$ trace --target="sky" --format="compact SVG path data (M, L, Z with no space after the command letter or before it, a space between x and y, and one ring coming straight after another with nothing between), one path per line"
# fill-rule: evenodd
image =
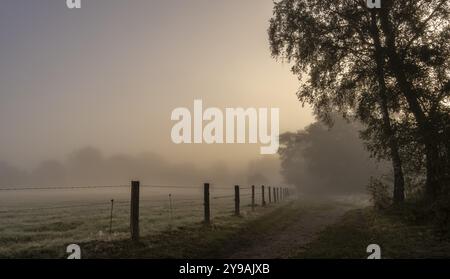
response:
M68 9L64 0L1 0L0 8L0 160L25 168L31 168L44 160L65 158L72 151L88 146L97 148L106 154L136 154L144 152L156 152L171 161L207 165L218 161L237 167L266 156L259 153L260 144L206 145L175 145L171 139L171 129L175 123L170 119L172 110L178 107L192 108L195 99L202 99L205 107L276 107L280 108L280 131L296 131L313 122L311 109L298 102L295 94L300 82L290 71L290 65L271 58L267 32L273 5L272 0L82 0L82 9Z

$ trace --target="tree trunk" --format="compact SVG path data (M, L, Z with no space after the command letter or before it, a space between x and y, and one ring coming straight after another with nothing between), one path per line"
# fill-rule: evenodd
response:
M441 189L441 179L440 165L439 148L437 144L432 140L428 140L425 147L426 149L426 154L427 182L426 195L433 200L437 198L440 193Z
M426 167L427 171L426 194L432 201L437 197L440 188L439 177L439 158L438 147L434 140L436 134L429 122L419 102L416 94L410 81L409 82L404 71L404 65L397 51L395 41L395 34L389 16L389 10L392 6L392 0L385 0L383 8L380 11L381 26L386 39L386 52L389 58L389 62L392 70L395 76L400 89L404 95L413 114L416 120L421 133L423 142L426 150Z
M383 120L383 128L385 136L388 140L392 164L393 164L394 178L394 190L393 196L394 204L398 204L403 202L405 198L404 187L404 177L401 160L398 147L398 142L393 128L392 127L388 106L387 93L387 89L385 79L385 73L384 69L385 63L384 52L382 48L379 31L377 24L377 20L375 12L372 12L371 18L372 27L371 34L373 38L375 46L375 51L376 69L379 88L379 103Z

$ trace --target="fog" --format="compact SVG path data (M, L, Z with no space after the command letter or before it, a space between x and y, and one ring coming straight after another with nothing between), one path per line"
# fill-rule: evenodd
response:
M158 153L141 153L134 155L120 154L108 156L95 147L86 147L72 152L62 161L52 160L42 162L30 170L24 170L4 162L0 163L0 187L34 187L127 185L132 180L138 180L147 185L199 186L206 182L222 186L232 186L237 184L242 186L255 185L287 185L296 186L302 193L323 195L327 194L338 195L363 194L367 192L367 185L371 176L380 176L388 173L389 168L387 162L378 162L371 158L359 136L360 125L348 122L337 117L332 128L317 122L295 133L284 133L280 139L281 146L280 155L268 156L249 161L245 167L235 167L227 162L218 160L207 166L198 165L194 162L188 163L172 161Z
M171 131L175 122L171 120L172 110L182 107L193 109L193 100L202 99L205 107L229 108L280 108L280 130L287 131L301 128L312 122L311 111L308 106L302 109L295 96L299 81L290 71L290 65L280 63L271 57L266 29L272 13L273 2L254 0L242 1L238 0L218 1L194 0L189 1L107 0L88 1L84 7L75 11L66 8L65 1L43 0L37 1L17 0L2 2L0 13L0 59L2 63L0 70L0 160L27 170L33 169L44 160L65 161L68 154L87 146L96 147L107 159L122 153L138 159L145 152L156 152L171 162L194 164L202 168L223 163L233 168L245 169L249 162L258 159L260 145L206 145L174 144L171 138Z
M269 184L297 185L302 190L328 188L363 191L366 178L373 173L373 164L360 164L366 155L355 134L338 144L345 144L335 151L336 135L319 132L316 136L312 128L305 133L312 133L306 145L298 147L299 160L286 165L281 177L279 156L260 156L259 144L229 144L225 145L189 144L175 144L170 137L174 123L170 117L173 110L180 107L192 108L194 100L202 99L206 107L280 108L280 131L285 132L301 129L314 121L310 107L302 107L295 96L300 81L290 71L291 65L274 60L271 56L266 32L273 7L272 1L249 0L211 1L157 1L135 0L132 4L118 0L98 0L77 11L70 11L62 2L58 5L49 0L34 2L19 0L7 1L0 11L0 39L2 46L0 57L5 66L0 69L0 187L117 185L126 184L134 178L146 184L200 185L205 182L228 185ZM359 177L351 177L353 165Z
M319 122L311 124L304 130L293 133L286 133L282 135L280 140L282 147L280 151L282 160L282 173L287 183L294 185L303 193L323 195L327 194L338 195L363 194L367 192L367 186L371 176L376 177L387 174L389 165L385 162L379 162L371 158L362 141L359 137L359 131L362 126L357 123L350 123L340 117L334 116L334 124L331 128Z
M224 162L218 161L206 167L200 167L192 163L174 163L155 153L143 153L136 155L120 155L106 156L98 149L91 147L86 147L70 153L65 160L61 161L54 160L42 162L36 167L28 171L17 168L5 162L0 162L0 187L48 187L71 186L104 186L127 185L132 180L140 180L143 184L152 185L163 185L186 186L201 185L205 182L209 182L215 185L232 186L237 184L244 185L252 183L279 184L281 180L279 173L279 162L276 156L251 161L247 168L239 169L232 168Z

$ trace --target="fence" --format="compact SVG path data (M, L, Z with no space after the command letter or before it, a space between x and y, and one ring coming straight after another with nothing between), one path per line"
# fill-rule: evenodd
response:
M131 199L110 199L106 202L84 203L73 204L65 201L63 205L25 208L9 208L5 210L0 209L0 213L3 217L4 224L8 224L8 218L15 219L22 213L31 213L37 215L49 215L46 211L55 210L71 211L77 209L89 208L90 212L85 212L81 214L86 222L98 222L91 212L93 208L97 213L101 207L103 213L108 207L108 222L107 227L111 235L113 231L113 218L120 212L129 216L129 234L132 240L138 241L142 230L140 220L149 223L148 218L142 219L142 214L148 217L146 210L154 211L163 209L162 204L168 205L163 208L170 214L171 220L175 211L174 207L182 208L184 214L193 211L197 213L188 214L207 225L211 224L214 217L218 215L218 208L228 207L231 215L240 216L242 205L248 202L248 210L255 211L257 207L257 199L262 207L272 203L278 203L289 196L289 188L260 186L242 187L238 185L231 187L218 187L205 182L203 186L187 185L143 185L138 181L134 181L129 185L82 186L76 187L54 187L6 188L0 188L0 192L34 192L46 192L42 196L52 195L56 190L81 192L79 190L95 190L116 189L127 192ZM195 198L188 196L168 194L168 198L160 199L152 194L150 199L145 198L145 192L147 188L154 189L178 190L183 191L190 190L199 192ZM8 201L13 199L3 195L2 207ZM120 221L121 225L127 223L124 216ZM30 222L38 220L33 216L29 216ZM70 213L65 217L73 217L76 213ZM106 228L106 220L103 220L101 225ZM104 193L100 193L100 198L104 200ZM87 196L93 197L93 193ZM37 231L42 230L38 227Z
M140 188L140 181L131 181L131 194L130 217L130 227L131 239L138 242L140 233L139 228L139 206L140 200L139 196ZM204 196L204 200L203 204L204 208L204 218L203 220L204 224L209 225L211 222L211 218L210 187L210 183L204 183L203 190ZM234 216L240 216L240 200L241 196L240 191L240 186L236 185L234 188ZM289 196L289 189L276 187L272 189L276 192L276 197L273 202L277 203ZM255 187L253 184L251 187L251 207L254 212L255 209ZM265 197L265 186L261 186L262 204L264 206L266 206ZM269 188L269 194L270 192L270 186Z

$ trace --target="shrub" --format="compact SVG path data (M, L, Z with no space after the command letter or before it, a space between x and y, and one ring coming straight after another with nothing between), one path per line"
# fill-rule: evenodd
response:
M386 209L390 207L392 203L392 198L390 194L390 188L388 184L383 182L379 179L372 177L371 176L370 181L368 186L368 190L371 197L371 202L372 202L375 209L380 210Z

